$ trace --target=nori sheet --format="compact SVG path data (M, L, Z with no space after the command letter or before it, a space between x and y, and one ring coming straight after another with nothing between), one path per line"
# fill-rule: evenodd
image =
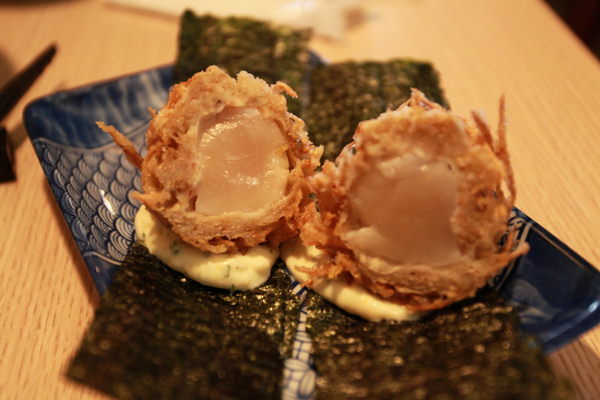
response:
M430 63L406 59L396 59L382 62L346 62L322 65L313 68L310 80L310 100L308 106L301 115L305 122L310 137L313 143L324 146L324 159L334 159L345 145L350 142L359 122L376 117L388 109L394 109L409 98L411 88L418 88L430 99L447 107L447 103L439 83L438 74Z
M315 294L309 295L307 329L312 339L314 361L317 372L317 399L337 400L342 399L376 399L495 400L505 399L542 400L572 399L573 394L571 386L555 376L535 339L526 336L520 331L517 314L493 289L484 288L477 296L433 313L416 322L390 322L372 323L347 314Z
M290 278L279 261L268 281L259 288L248 292L232 292L203 286L166 267L140 244L133 244L124 263L117 270L109 290L104 294L93 323L67 373L71 378L122 399L280 399L284 365L283 361L291 352L299 310L299 298L292 294Z
M311 35L310 29L295 29L285 26L280 26L250 18L240 17L219 18L209 15L198 16L187 10L181 17L178 50L173 76L174 83L186 80L195 73L203 70L211 65L217 65L234 77L242 69L271 83L283 81L293 88L301 99L305 98L306 84L305 80L310 61L308 45ZM290 112L300 115L300 100L288 98L288 107Z
M299 99L288 98L288 110L305 121L308 133L314 143L325 147L324 159L333 159L351 139L358 123L363 120L374 118L389 108L395 108L408 99L411 88L418 88L434 101L447 106L437 73L430 63L407 59L397 59L381 62L371 61L324 64L307 48L311 35L310 31L279 26L249 18L239 17L218 18L210 15L198 16L187 10L181 18L178 52L173 75L173 82L185 80L195 73L211 65L218 65L233 76L243 69L271 83L281 80L291 86L298 93Z

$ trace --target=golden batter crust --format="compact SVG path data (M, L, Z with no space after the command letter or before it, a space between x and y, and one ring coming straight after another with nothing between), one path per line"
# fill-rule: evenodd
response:
M173 86L165 107L153 116L146 134L147 152L141 163L143 193L134 194L147 208L164 222L184 241L202 250L218 253L242 251L265 242L275 247L284 240L297 234L298 229L296 219L306 193L305 177L313 173L319 162L322 149L312 146L305 131L303 121L288 112L285 98L280 92L296 95L290 87L279 82L272 86L246 72L240 72L235 80L217 67L213 66L196 74L187 81ZM287 140L287 146L280 150L287 155L290 169L284 197L254 212L233 212L220 215L205 215L195 210L196 189L194 173L197 169L197 165L198 121L221 112L227 107L244 107L258 110L261 117L275 122ZM118 145L122 147L130 160L139 167L141 158L127 139L113 128L98 124L101 128L112 135Z
M312 272L314 279L348 277L375 293L416 310L425 310L439 308L472 295L510 261L527 251L526 243L513 250L514 234L509 234L505 245L501 248L497 244L507 228L507 224L515 199L515 185L506 147L504 113L504 103L501 99L499 136L495 141L487 125L479 115L474 113L471 121L453 114L427 99L421 92L414 90L410 99L396 110L386 112L376 119L362 122L357 129L354 138L334 163L326 161L321 172L308 179L316 201L305 209L302 218L301 238L306 245L315 245L330 255L329 259ZM349 193L354 182L374 165L385 160L408 152L419 152L431 160L442 161L456 170L458 175L456 208L451 218L452 228L457 240L462 260L441 266L420 265L398 265L391 261L370 256L352 248L342 239L345 233L361 228L361 223L350 210ZM372 267L376 264L384 267Z

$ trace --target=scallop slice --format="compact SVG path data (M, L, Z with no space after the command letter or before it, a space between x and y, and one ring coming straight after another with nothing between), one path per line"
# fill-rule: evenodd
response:
M197 158L200 162L198 168L199 182L196 187L196 191L203 194L196 199L195 207L198 212L208 215L219 215L231 212L254 212L269 204L273 203L285 196L286 185L289 177L289 162L285 150L288 146L286 138L275 121L263 118L258 110L253 108L226 108L218 114L202 120L199 125L199 138Z
M125 137L114 128L101 125L124 150L130 160L141 169L143 193L134 194L148 210L166 225L183 241L199 249L213 253L226 253L245 252L263 242L275 248L282 241L297 234L297 219L300 205L306 198L306 177L312 174L319 162L321 150L310 143L302 121L287 111L286 100L282 92L295 96L294 91L281 82L269 87L264 81L242 71L234 79L214 65L172 88L166 105L159 113L154 112L147 133L147 155L142 159Z
M394 263L405 264L425 263L434 266L456 261L461 257L457 239L452 229L451 218L455 211L457 200L457 173L444 162L426 160L412 153L408 153L375 165L358 176L348 193L350 210L360 222L360 227L345 233L344 240L353 248L367 255L384 258ZM415 240L415 238L427 238L427 240Z
M494 140L487 125L477 113L472 120L464 119L427 100L421 92L415 90L409 100L395 111L388 111L375 119L361 123L355 133L353 142L341 153L335 163L325 162L322 171L309 179L316 203L306 209L301 234L304 245L318 247L329 256L310 272L314 279L347 279L384 298L406 306L413 310L425 310L438 308L471 295L507 263L527 250L525 242L513 250L514 234L510 233L503 247L497 244L507 229L507 223L515 198L514 182L507 154L504 133L504 115L502 102L498 138Z

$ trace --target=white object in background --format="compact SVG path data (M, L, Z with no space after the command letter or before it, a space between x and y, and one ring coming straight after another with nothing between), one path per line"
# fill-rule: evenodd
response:
M300 28L312 28L316 34L336 39L343 38L347 23L348 14L357 9L358 0L263 0L259 2L234 0L221 0L217 2L211 2L196 0L106 0L106 2L178 16L185 10L189 9L198 14L210 14L221 17L230 16L245 16Z

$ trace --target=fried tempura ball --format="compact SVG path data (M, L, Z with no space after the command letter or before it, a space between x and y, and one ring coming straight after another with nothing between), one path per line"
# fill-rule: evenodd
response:
M472 120L464 119L427 100L421 92L414 90L410 99L396 110L383 113L378 118L360 123L352 141L338 157L335 163L326 162L321 172L309 179L315 202L306 209L301 235L304 245L314 245L328 254L327 260L310 271L313 279L345 279L359 284L382 297L416 310L436 309L472 295L510 261L526 251L526 244L512 250L514 238L510 233L504 246L499 247L498 242L507 229L507 224L515 198L515 189L505 141L504 107L501 101L498 139L494 140L487 125L479 115L474 112Z
M146 134L147 155L142 159L128 140L114 128L99 124L123 149L134 164L141 168L143 193L134 194L150 211L170 227L173 232L186 242L200 249L214 253L245 251L253 246L266 242L275 247L282 241L297 233L296 215L305 196L303 189L306 175L311 174L318 164L321 151L310 143L301 120L287 112L286 101L281 92L296 95L289 87L281 82L271 86L245 72L240 72L235 79L213 66L171 89L166 106L153 116Z

